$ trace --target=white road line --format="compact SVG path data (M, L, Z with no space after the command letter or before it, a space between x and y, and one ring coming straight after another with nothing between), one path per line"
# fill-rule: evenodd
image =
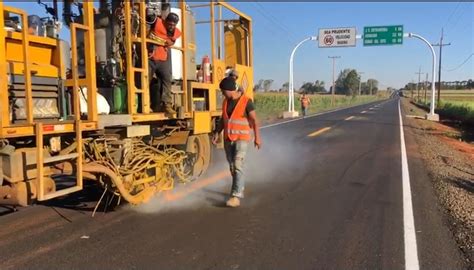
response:
M361 106L368 105L366 104L360 104L362 105L358 105L350 107L337 109L325 112L323 112L306 116L306 118L310 118L322 115L340 111L349 109ZM305 118L295 118L297 119L293 119L277 123L273 124L271 124L260 127L260 129L263 129L281 125L297 121L303 120Z
M367 111L366 112L365 110L361 112L361 114L365 114Z
M403 212L404 234L405 267L406 270L419 270L419 264L417 248L416 233L415 227L411 192L409 171L407 157L406 149L403 126L403 123L400 105L400 98L398 103L400 126L401 157L402 173L403 204Z
M306 116L306 118L310 118L315 117L322 115L340 111L354 108L363 106L368 104L360 104L362 105L358 105L350 107L342 108L324 112L319 113ZM268 128L285 124L297 121L303 120L305 118L295 118L297 119L293 119L277 123L261 126L260 129L264 129ZM379 104L383 104L389 102L389 100L387 100L382 103ZM361 112L363 113L367 112L365 111ZM374 103L379 101L377 101L373 102Z

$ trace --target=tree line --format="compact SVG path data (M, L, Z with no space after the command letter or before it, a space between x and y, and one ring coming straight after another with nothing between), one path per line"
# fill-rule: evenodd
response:
M474 89L474 81L471 79L467 80L461 81L441 81L441 89L456 90ZM422 89L426 87L428 89L432 88L431 87L431 82L425 81L424 82L416 83L412 82L408 83L404 86L404 90L413 90L417 89L417 83L418 85L418 89ZM438 82L435 82L435 87L438 88Z
M336 81L335 82L335 94L341 95L354 96L359 94L359 88L361 95L377 94L379 83L376 79L368 79L367 81L363 82L357 70L353 69L345 69L340 72ZM316 80L315 82L305 82L298 88L294 87L296 91L312 94L319 93L332 93L332 85L326 90L324 81ZM264 91L266 92L271 91L287 92L289 88L289 83L285 82L278 90L272 90L271 87L274 81L270 79L261 79L255 84L254 89L255 92Z

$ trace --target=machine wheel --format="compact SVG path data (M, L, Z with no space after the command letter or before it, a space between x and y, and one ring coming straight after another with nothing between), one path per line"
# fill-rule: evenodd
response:
M209 166L211 159L211 150L210 139L208 134L201 134L199 135L193 135L189 137L187 142L186 149L187 152L192 154L190 158L190 164L189 164L191 171L192 179L194 180L206 172Z

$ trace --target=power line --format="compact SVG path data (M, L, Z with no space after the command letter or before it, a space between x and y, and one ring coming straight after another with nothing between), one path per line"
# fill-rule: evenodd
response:
M258 2L253 2L256 7L259 7L255 10L259 13L269 22L273 25L279 28L284 32L286 32L287 35L285 35L286 40L291 44L293 44L294 43L290 40L289 36L292 35L288 30L282 27L278 22L274 20L267 14L265 10L263 10L261 6L257 5ZM272 28L270 31L277 34ZM282 34L281 32L278 33Z
M468 9L463 9L459 15L457 16L457 20L452 24L450 28L451 28L451 29L456 27L458 23L461 19L464 14Z
M258 2L254 2L267 16L268 14L269 19L281 29L287 33L287 34L293 36L291 37L296 38L290 30L275 17L272 13L273 12L268 12L268 11L262 4Z
M270 32L277 35L280 34L282 33L277 31L273 28L269 27L264 24L262 25ZM293 42L287 37L289 36L285 36L284 40L288 42L289 44L293 44ZM259 12L262 16L266 16L261 12L259 11L261 10L257 10L257 12ZM269 21L271 23L268 18L266 18L268 22Z
M472 54L467 57L461 64L456 67L452 69L446 69L442 68L446 71L449 72L459 69L461 67L470 60L470 59L474 54L473 52Z
M470 8L461 8L460 13L459 11L456 17L455 21L451 21L451 19L456 12L455 12L460 5L464 2L467 2L465 1L459 1L457 6L448 19L448 20L444 26L444 28L446 28L449 30L451 30L455 28L461 19L464 15L465 12L470 10Z
M459 7L462 1L459 1L454 10L452 11L445 24L443 27L444 29L447 26L451 19L454 14L455 14Z

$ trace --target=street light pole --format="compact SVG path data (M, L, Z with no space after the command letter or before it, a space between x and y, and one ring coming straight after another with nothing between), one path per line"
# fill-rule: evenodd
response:
M332 93L331 106L334 106L334 102L335 86L335 59L342 58L339 56L328 56L328 58L331 58L333 63L333 79L332 77L333 81L332 88Z
M408 33L408 37L412 38L413 37L422 40L429 48L432 54L432 77L431 94L430 114L426 115L426 119L434 121L439 121L439 115L435 114L435 94L436 96L435 89L436 65L436 55L433 47L430 42L429 43L426 39L419 35L412 33Z
M307 38L306 38L298 43L294 48L290 56L289 65L289 81L288 98L289 96L288 112L284 112L284 118L289 118L298 116L298 112L295 112L294 107L294 90L293 69L293 63L294 55L297 49L305 42L311 40L317 40L317 36L311 36Z
M424 102L426 105L427 99L427 85L429 73L427 71L425 80L424 85Z

